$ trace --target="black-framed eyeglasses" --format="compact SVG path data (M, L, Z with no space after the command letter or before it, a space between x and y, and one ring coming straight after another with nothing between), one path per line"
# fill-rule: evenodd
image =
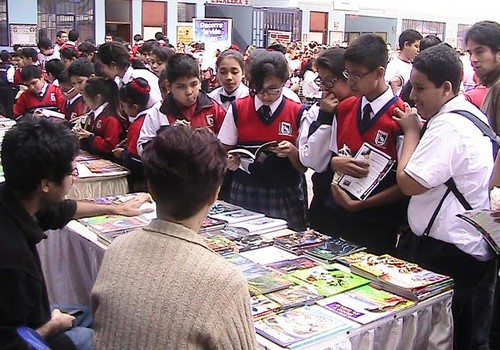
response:
M342 74L346 79L350 79L353 81L359 81L377 69L378 67L376 68L371 70L365 73L361 73L353 74L355 73L350 73L347 69L342 72Z
M315 84L319 86L323 85L325 87L328 89L329 89L333 88L335 84L338 80L337 78L327 79L323 79L319 77L318 77L314 79Z
M259 94L263 95L266 94L270 96L274 96L280 94L282 90L283 86L282 84L279 88L270 88L262 89L258 91L255 89L250 89L251 93L254 94Z

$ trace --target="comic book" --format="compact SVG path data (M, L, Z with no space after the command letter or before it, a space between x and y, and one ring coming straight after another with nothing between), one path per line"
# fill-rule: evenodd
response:
M199 233L202 233L215 231L224 228L225 224L225 222L221 220L214 219L209 217L207 217L203 222L200 228Z
M289 260L285 260L272 263L265 265L282 273L289 273L294 271L299 270L310 268L318 265L317 263L306 257L297 257L299 258Z
M301 346L310 345L333 336L337 334L348 330L352 328L346 321L337 316L333 313L317 305L305 306L284 311L275 315L271 315L255 322L255 326L257 333L277 344L282 347L293 349Z
M78 219L78 221L82 223L98 235L98 237L102 242L107 244L111 243L113 239L125 233L147 226L151 222L142 216L129 217L118 215L104 215L98 216Z
M330 240L318 246L310 248L304 250L304 254L323 263L332 263L340 257L352 254L356 252L362 251L366 249L366 248L356 244L347 241L341 238L331 238Z
M397 311L402 310L415 305L414 302L394 294L373 287L369 285L365 285L319 301L318 303L339 315L362 324L366 324L385 317L392 315Z
M269 299L273 300L279 304L283 309L287 309L301 306L306 305L313 304L314 302L323 298L324 297L317 293L315 288L306 283L299 285L293 285L288 288L270 293L266 295Z
M266 316L270 314L273 314L281 310L281 306L267 297L263 295L256 295L251 297L250 304L251 302L251 310L254 320L257 320Z
M337 258L335 262L341 263L342 264L346 266L350 266L352 264L358 263L365 260L374 259L378 257L377 255L372 254L365 251L361 251Z
M291 282L283 278L281 274L274 272L267 273L268 274L253 278L247 280L250 292L254 295L260 294L264 294L287 288L293 284Z
M313 247L321 244L329 240L330 237L322 234L314 230L305 230L307 231L296 232L289 235L274 238L275 245L285 250L293 252L303 251L304 249Z
M244 276L247 280L253 278L268 274L273 271L251 260L246 258L239 254L232 252L226 252L221 254L221 256L234 265L242 272Z
M235 250L235 246L233 242L224 237L224 236L217 234L218 235L214 235L204 236L203 239L209 248L216 252L220 253L228 251L233 251Z
M369 280L353 274L336 269L328 270L320 266L317 266L312 268L296 271L285 275L284 277L295 283L307 283L315 287L316 291L320 294L326 297L341 293L354 288L370 283Z
M243 209L242 207L229 203L222 201L217 200L216 202L211 205L208 215L210 216L213 215L226 213Z

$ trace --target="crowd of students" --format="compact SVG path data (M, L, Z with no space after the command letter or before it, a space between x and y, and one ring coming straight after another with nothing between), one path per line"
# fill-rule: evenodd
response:
M416 30L405 30L399 38L400 54L390 61L385 41L375 34L363 34L346 48L274 44L266 49L251 47L243 54L234 46L217 54L213 75L204 77L203 58L182 48L170 48L163 37L144 42L138 36L134 48L111 40L94 49L77 45L78 35L70 31L68 42L60 32L54 49L46 39L39 42L38 49L24 48L14 54L19 57L16 69L0 69L1 79L18 98L3 113L19 120L39 118L41 109L55 109L65 114L65 134L77 136L80 148L128 167L130 191L150 191L158 206L158 221L140 233L119 241L107 256L94 293L95 333L97 348L138 348L137 339L149 344L150 339L132 338L125 333L138 334L127 308L150 307L157 302L154 294L142 299L137 278L160 279L167 284L170 275L163 251L157 257L163 267L145 277L147 249L168 244L161 240L154 243L144 241L148 230L189 241L182 249L186 256L195 245L198 258L188 261L194 271L207 252L198 249L200 244L184 227L196 232L203 216L217 196L245 208L287 220L290 229L303 230L310 227L328 235L340 236L367 247L373 253L398 255L434 271L449 275L456 281L453 305L455 349L488 349L498 267L494 254L480 234L455 216L464 211L463 198L473 209L489 209L489 186L500 186L499 176L493 169L495 152L489 139L458 111L466 111L498 130L500 115L497 90L500 85L500 25L484 21L472 26L466 38L472 65L484 87L479 96L462 94L463 64L456 51L432 37L423 38ZM235 348L255 348L255 341L248 311L248 296L239 296L227 311L218 303L215 310L221 322L234 322L227 332L216 327L217 338L205 333L176 333L179 343L203 348L205 344L229 343ZM388 155L397 164L364 201L357 200L339 186L334 177L342 173L359 179L368 175L369 161L352 158L365 142ZM25 303L25 317L10 324L0 317L0 334L10 340L5 348L18 348L12 324L41 328L48 318L31 319ZM276 142L264 159L249 163L234 154L224 155L236 146L254 150L266 142ZM172 323L151 311L153 322L136 320L157 339L173 340L160 331ZM9 172L10 146L1 150L7 187L17 192L24 187ZM304 172L313 168L313 201L308 209ZM131 271L115 281L117 271L132 260L145 271ZM183 270L186 285L196 291L195 273ZM42 227L60 226L76 213L73 205L57 223ZM219 295L205 302L229 300L229 289L220 287ZM187 312L188 330L200 327L200 319ZM218 260L205 268L212 273L229 268ZM218 286L229 283L229 275L221 274L210 282ZM204 279L192 300L201 305ZM138 241L141 247L136 258L122 255L133 250ZM127 299L129 291L145 304L133 305ZM158 291L164 300L183 291L177 285L171 295ZM230 281L235 289L245 293L241 280ZM16 293L13 287L0 304L6 304ZM172 319L184 317L172 307ZM2 62L9 63L8 53L2 52ZM110 316L119 310L125 320ZM49 339L58 332L40 333ZM7 276L5 267L0 264L0 273ZM228 164L220 165L221 153ZM181 265L181 257L176 255L176 264ZM475 101L484 113L468 101ZM15 90L22 84L21 95ZM222 181L226 165L229 170Z

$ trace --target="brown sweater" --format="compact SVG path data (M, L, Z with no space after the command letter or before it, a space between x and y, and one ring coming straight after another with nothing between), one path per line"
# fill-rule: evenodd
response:
M181 225L160 220L155 220L145 229L118 237L107 251L92 293L92 304L94 312L94 349L111 349L253 349L257 348L247 285L242 275L234 266L206 247L197 233Z

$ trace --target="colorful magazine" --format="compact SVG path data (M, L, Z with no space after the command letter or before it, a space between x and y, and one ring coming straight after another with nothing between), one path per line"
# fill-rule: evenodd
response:
M303 270L299 270L284 276L289 280L296 283L301 283L299 282L307 283L315 287L316 291L320 294L326 297L341 293L354 288L370 283L368 279L363 278L350 273L338 270L327 270L319 265L315 267Z
M377 289L369 285L365 285L355 289L339 294L333 296L320 301L318 303L339 315L362 324L366 324L393 314L397 311L413 306L414 302L383 290Z
M358 252L345 256L340 257L335 261L337 262L347 266L349 266L352 264L358 263L365 260L374 259L378 257L377 255L372 254L365 251L360 251L362 252Z
M269 274L273 270L268 269L261 265L236 253L232 252L225 252L220 255L233 264L242 272L244 276L247 280L253 278Z
M352 254L366 249L366 248L353 243L347 241L341 238L331 238L330 240L318 246L304 250L304 254L325 263L332 263L340 257Z
M288 260L280 261L273 263L265 265L282 273L290 273L294 271L299 270L310 268L318 265L317 263L305 257L297 257L299 258Z
M301 250L322 244L330 239L330 237L313 230L305 230L307 231L296 232L292 234L284 236L274 238L275 245L281 248L292 252Z
M257 333L272 341L280 346L292 349L314 343L332 337L337 334L352 329L348 323L331 312L317 305L305 306L285 311L262 319L255 322L255 326Z
M225 224L225 222L221 220L214 219L209 217L207 217L203 222L200 228L199 233L209 232L218 230L224 228Z
M270 293L266 295L269 299L273 300L279 304L283 309L287 309L311 304L318 300L323 299L323 296L319 295L314 287L306 283L299 285L293 285L288 288Z
M247 280L250 292L254 295L260 294L264 294L272 292L290 287L293 284L287 280L283 278L281 274L274 272L272 272L265 275L253 278Z
M252 315L255 320L262 318L270 314L273 314L280 310L281 310L281 306L267 297L263 295L256 295L251 297L251 309Z
M221 235L211 235L209 236L204 236L203 239L209 248L218 253L229 251L234 251L235 247L234 243L223 236Z
M123 233L131 231L148 225L149 221L140 216L132 217L123 216L119 215L101 215L103 216L98 216L78 219L80 222L88 226L92 230L97 233L103 234L112 233Z

